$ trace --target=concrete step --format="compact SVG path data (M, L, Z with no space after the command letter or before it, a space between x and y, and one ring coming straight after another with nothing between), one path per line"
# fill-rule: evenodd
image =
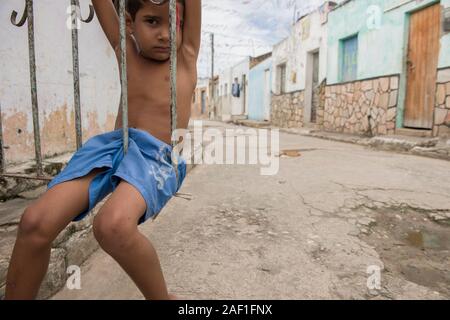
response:
M397 136L398 135L404 136L419 137L432 137L432 130L424 129L403 128L398 128L395 132Z
M232 115L231 117L231 121L243 120L247 120L248 118L248 116L246 115Z
M247 120L235 120L234 122L235 124L249 127L256 128L263 128L271 126L269 121L265 121Z

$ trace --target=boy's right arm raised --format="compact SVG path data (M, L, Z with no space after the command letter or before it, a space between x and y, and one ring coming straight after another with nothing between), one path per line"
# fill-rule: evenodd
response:
M112 47L115 49L118 45L120 40L119 21L118 15L113 3L113 0L92 0L92 3L101 26Z

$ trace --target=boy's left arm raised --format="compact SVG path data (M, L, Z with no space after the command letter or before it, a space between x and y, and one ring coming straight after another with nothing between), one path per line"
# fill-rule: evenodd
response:
M188 55L193 58L197 59L200 49L201 37L201 24L202 16L201 9L202 5L201 0L185 0L185 12L184 17L183 36L183 40L182 44L183 48Z

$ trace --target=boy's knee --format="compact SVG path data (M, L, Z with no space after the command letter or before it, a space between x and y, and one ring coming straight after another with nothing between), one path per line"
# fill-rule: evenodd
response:
M32 205L26 208L20 220L18 228L19 235L24 237L29 238L36 244L46 244L51 243L52 240L51 235L48 229L45 225L45 222L43 218L44 212L43 214L42 210Z
M133 226L131 222L126 220L123 213L111 211L109 212L99 212L93 222L93 233L100 246L106 251L123 250L128 247L132 239L133 234L137 231L137 225Z

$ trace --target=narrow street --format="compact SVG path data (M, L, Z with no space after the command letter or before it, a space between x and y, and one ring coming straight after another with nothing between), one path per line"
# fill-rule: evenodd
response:
M361 146L284 133L280 133L280 150L299 149L300 156L281 156L279 173L274 176L262 176L258 166L242 165L198 166L188 174L181 192L192 194L193 200L173 198L156 221L145 224L141 229L151 240L159 254L170 292L187 299L450 299L450 162L368 149ZM62 289L53 299L142 299L141 295L117 264L99 249L81 267L81 290ZM369 270L381 268L380 290L368 288ZM209 125L222 129L233 126L211 121Z

